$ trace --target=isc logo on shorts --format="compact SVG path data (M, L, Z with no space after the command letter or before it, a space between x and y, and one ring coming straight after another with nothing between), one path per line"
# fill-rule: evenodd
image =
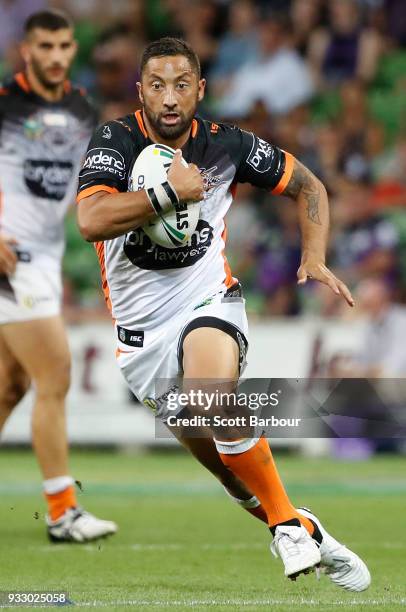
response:
M144 331L135 331L126 329L120 326L117 326L117 331L119 340L123 343L127 345L139 348L143 348L144 338Z
M130 342L138 343L143 342L143 335L131 335L129 339Z

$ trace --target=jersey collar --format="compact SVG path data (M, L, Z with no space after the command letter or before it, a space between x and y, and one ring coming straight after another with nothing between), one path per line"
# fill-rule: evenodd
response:
M24 72L20 72L16 74L14 78L19 87L26 93L29 93L31 90L31 88L27 78Z
M14 75L14 79L18 86L26 93L33 93L39 97L32 89L26 76L25 72L20 72ZM72 86L70 80L65 80L64 85L64 93L65 95L69 94L72 90Z

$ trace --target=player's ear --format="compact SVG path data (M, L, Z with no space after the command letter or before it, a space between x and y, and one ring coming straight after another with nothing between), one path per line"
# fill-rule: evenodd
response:
M198 89L198 100L199 102L204 98L206 82L206 79L203 78L199 80Z
M76 56L79 46L79 44L77 40L75 38L72 42L73 56L74 57Z
M24 63L28 63L30 59L30 55L29 46L27 42L28 41L23 40L20 44L20 48L19 46L21 56L24 61Z
M144 103L142 91L142 86L141 82L137 82L136 85L140 101L142 104Z

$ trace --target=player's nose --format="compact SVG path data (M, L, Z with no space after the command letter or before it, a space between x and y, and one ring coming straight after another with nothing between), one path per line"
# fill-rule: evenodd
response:
M164 106L168 109L169 109L173 110L177 105L177 100L175 94L175 93L172 88L167 88L169 89L166 89L163 101Z

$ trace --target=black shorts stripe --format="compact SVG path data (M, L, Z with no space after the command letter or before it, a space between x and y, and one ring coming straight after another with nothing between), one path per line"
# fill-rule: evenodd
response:
M190 321L183 330L179 339L178 346L178 362L180 370L183 372L183 343L188 334L195 329L206 327L218 329L224 332L233 338L239 347L239 366L240 372L248 349L248 343L247 339L241 330L228 321L216 317L208 316L202 316Z

